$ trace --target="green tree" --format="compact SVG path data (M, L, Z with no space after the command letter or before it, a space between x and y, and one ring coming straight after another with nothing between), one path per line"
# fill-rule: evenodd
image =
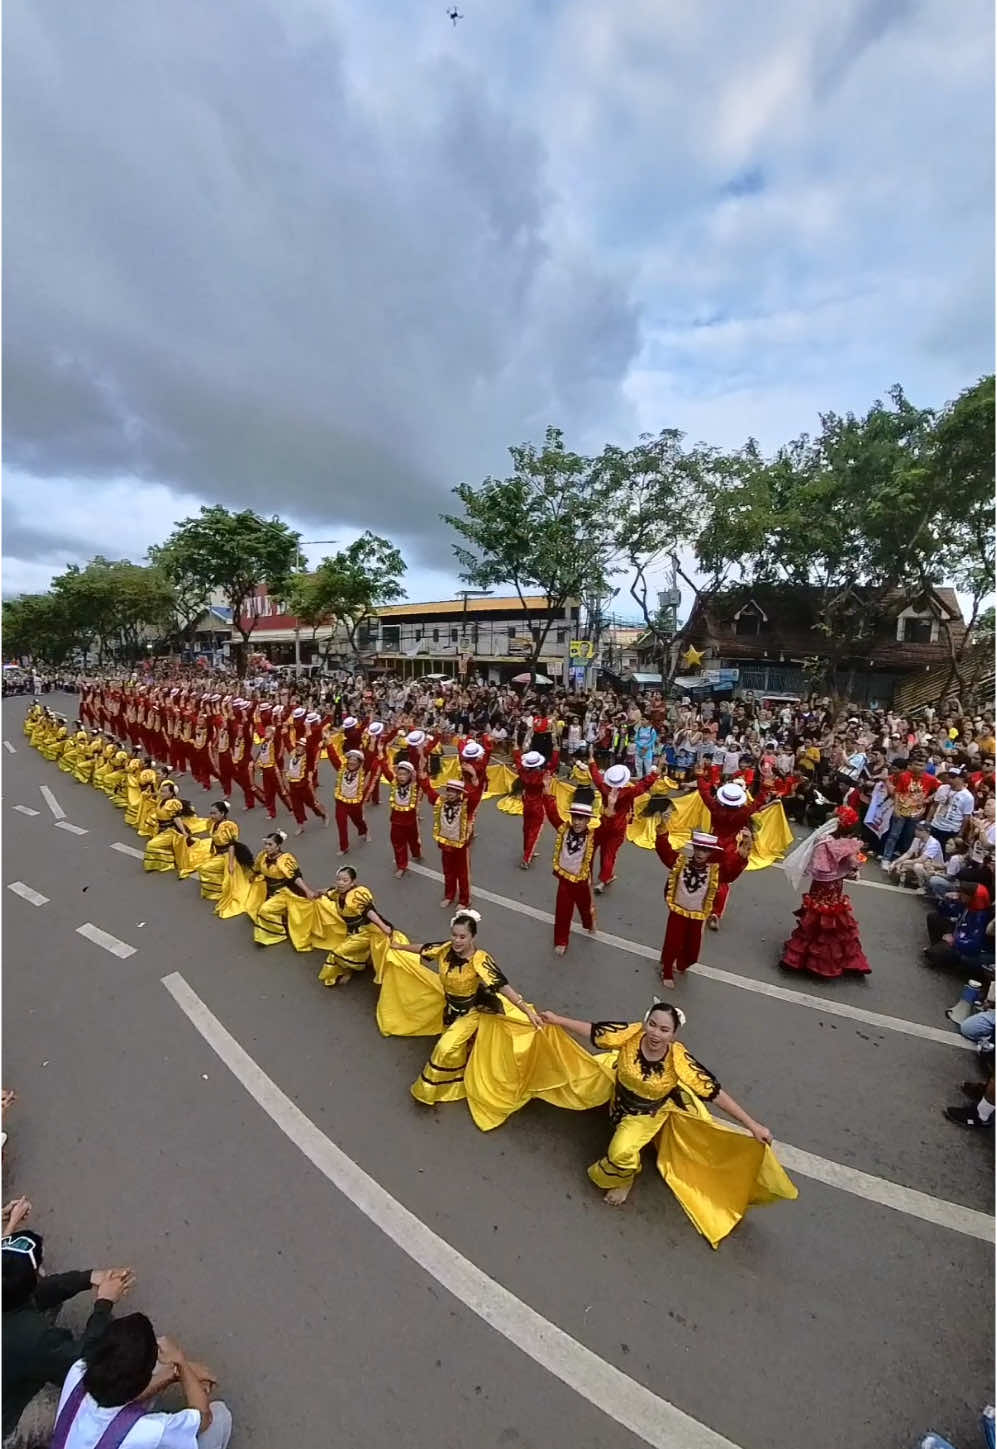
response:
M611 544L602 499L591 461L566 449L561 431L549 426L541 448L529 443L509 448L514 473L505 479L487 478L477 487L463 482L453 490L463 506L463 515L441 515L464 542L453 545L463 580L474 587L512 586L520 601L532 644L527 663L534 674L552 624L563 616L570 601L605 594ZM544 595L545 617L533 627L533 611L526 600L532 591Z
M219 505L201 507L200 516L180 521L162 547L168 550L169 566L206 591L221 590L232 612L233 626L242 638L237 650L237 662L240 674L244 672L249 642L256 623L256 614L248 607L262 584L274 598L286 594L299 554L300 536L276 517L265 519L249 509L234 513Z
M405 592L401 580L407 568L398 549L389 540L366 530L358 539L331 557L324 558L314 572L300 581L294 606L296 615L315 630L326 623L343 625L356 662L363 664L359 636L364 620L379 608L404 598Z
M4 645L6 656L26 657L58 668L68 661L80 643L76 628L63 599L53 593L20 596L3 602L2 617Z
M172 598L170 632L180 646L193 646L196 626L210 605L211 587L188 569L189 559L182 550L178 552L171 544L150 546L147 555L150 563L161 571L172 587Z

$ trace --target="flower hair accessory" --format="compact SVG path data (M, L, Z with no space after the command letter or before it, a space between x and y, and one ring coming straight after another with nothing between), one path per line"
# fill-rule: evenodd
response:
M643 1025L647 1024L652 1013L659 1007L666 1007L675 1013L680 1028L686 1025L686 1014L682 1009L673 1003L662 998L654 997L643 1018Z
M472 908L462 908L452 917L450 923L451 927L457 923L460 919L471 919L476 925L480 924L482 918L481 913Z

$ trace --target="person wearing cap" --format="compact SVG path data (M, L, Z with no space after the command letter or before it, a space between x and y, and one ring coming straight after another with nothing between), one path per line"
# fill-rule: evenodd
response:
M326 828L329 823L329 815L315 797L308 769L308 757L305 739L300 734L296 739L285 767L284 774L296 823L296 836L303 833L306 821L306 809L321 819Z
M715 1250L746 1213L750 1204L795 1199L799 1193L772 1151L772 1133L726 1093L713 1073L694 1058L677 1036L687 1020L680 1008L655 1000L640 1021L581 1021L545 1010L540 1015L547 1026L577 1035L598 1049L603 1078L576 1071L576 1096L595 1105L608 1101L613 1133L604 1155L587 1169L590 1181L604 1193L607 1204L618 1208L625 1203L642 1168L642 1151L656 1142L656 1167L696 1228ZM750 1137L727 1130L713 1120L708 1108L710 1102L745 1129Z
M522 801L523 821L523 853L520 869L530 869L545 819L544 798L546 787L545 777L548 767L551 775L556 775L559 764L559 753L555 749L548 764L540 750L531 749L524 754L517 747L513 754Z
M769 785L764 781L757 785L754 800L749 800L747 788L741 779L733 779L713 789L702 777L697 782L700 796L710 815L710 832L716 836L721 850L733 858L737 853L737 844L742 832L750 823L751 819L768 801ZM718 890L707 923L709 930L717 930L729 896L730 882L723 882Z
M652 769L634 784L628 766L620 764L611 765L603 775L594 761L590 764L592 778L603 802L603 808L596 836L596 845L599 851L599 878L593 889L600 895L616 878L615 869L618 852L625 838L635 800L652 789L658 778L658 773Z
M393 765L388 761L384 745L379 749L377 763L380 773L389 784L390 838L395 864L395 878L401 879L407 872L409 860L422 861L422 853L418 811L420 787L417 768L409 756L409 749L406 744L397 754Z
M848 974L867 975L871 969L861 945L858 928L843 882L854 878L865 859L857 833L860 817L851 807L839 806L832 817L788 855L783 865L787 877L796 890L800 888L804 875L810 875L810 884L795 914L798 925L783 946L779 964L786 970L803 971L826 980Z
M975 810L975 800L972 792L967 786L962 769L958 767L950 767L931 800L928 822L931 833L943 848L951 840L963 838L967 833L968 824Z
M213 723L212 737L209 746L209 763L212 774L217 778L221 786L223 796L226 800L231 798L233 778L232 747L232 715L230 705L228 700L220 706L219 712Z
M930 944L923 950L927 964L947 968L974 969L978 964L986 943L989 929L992 939L992 891L979 882L972 871L962 871L956 878L956 894L951 918L936 910L927 914L926 923ZM991 938L990 953L992 958L993 947Z
M334 805L340 856L349 852L349 827L351 823L365 845L369 841L370 835L364 812L364 806L371 779L364 750L359 745L345 749L341 757L331 737L327 743L327 755L337 772L334 796Z
M467 796L467 789L463 780L452 780L445 783L442 791L436 791L426 772L419 775L420 788L434 807L433 837L440 849L442 870L444 878L444 894L440 905L451 906L458 902L461 907L469 907L471 891L469 859L469 848L473 827L473 814Z
M667 815L658 818L655 848L659 858L669 871L664 895L668 913L667 924L661 954L661 975L664 986L674 987L674 968L683 973L698 960L702 942L703 926L713 910L718 891L737 878L746 867L751 849L751 829L744 828L732 852L725 851L715 834L694 830L689 846L679 850L669 841Z
M548 789L544 796L545 813L556 832L553 860L553 872L558 882L555 903L553 939L555 954L563 957L568 946L573 915L577 908L584 929L591 935L596 935L596 917L591 877L597 825L591 804L572 799L567 820L562 816L554 796Z

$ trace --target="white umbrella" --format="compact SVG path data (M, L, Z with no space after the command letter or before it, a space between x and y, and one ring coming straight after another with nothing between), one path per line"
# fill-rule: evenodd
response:
M528 673L523 673L512 678L511 682L514 684L524 685L532 683L541 686L552 686L555 682L544 675L540 674L532 676Z

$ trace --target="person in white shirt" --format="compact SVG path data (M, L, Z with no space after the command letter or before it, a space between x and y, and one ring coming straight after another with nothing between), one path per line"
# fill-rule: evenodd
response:
M974 812L975 804L973 794L966 786L961 773L958 769L951 769L935 793L933 803L934 808L930 822L932 833L943 846L951 839L964 834L967 822Z
M223 1401L209 1402L209 1389L215 1384L210 1369L189 1359L178 1345L166 1338L157 1339L151 1321L141 1312L111 1320L103 1334L70 1369L61 1392L55 1437L63 1433L65 1449L96 1449L113 1425L109 1438L122 1449L227 1449L232 1429L232 1415ZM153 1398L174 1384L180 1384L188 1406L176 1413L158 1412L152 1407Z
M943 847L932 834L928 825L920 821L915 828L914 840L908 850L889 864L888 873L895 876L899 884L924 887L928 879L943 868Z

